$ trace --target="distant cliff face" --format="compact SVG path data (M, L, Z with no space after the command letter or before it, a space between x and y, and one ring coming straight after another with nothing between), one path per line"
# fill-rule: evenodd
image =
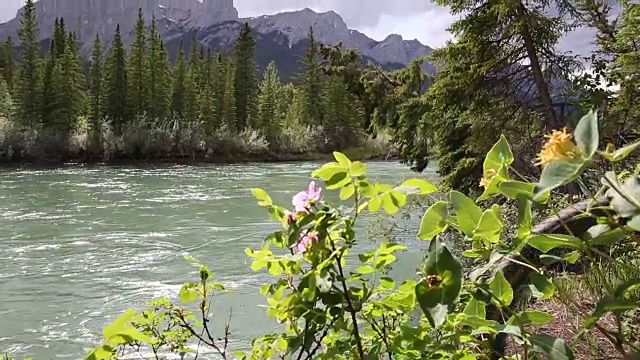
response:
M397 35L390 35L382 41L378 42L355 30L351 30L339 15L333 11L317 13L307 8L302 10L239 20L237 11L233 6L233 0L40 0L35 4L41 39L46 39L53 31L55 17L63 18L68 31L74 31L81 43L83 54L88 55L95 36L99 34L106 46L111 41L117 24L119 23L125 43L130 43L134 36L133 32L139 7L148 21L154 14L158 23L158 30L165 40L173 59L179 43L189 44L194 32L202 45L217 50L231 47L237 36L242 23L247 22L256 33L256 57L261 68L273 59L278 63L282 74L291 74L298 70L298 56L304 51L304 43L309 27L313 27L317 42L333 45L342 43L345 48L355 48L367 58L392 68L405 65L415 58L429 54L432 49L415 40L408 41ZM17 18L0 25L0 41L10 35L16 38L19 22ZM433 72L433 66L425 64L425 70Z
M138 9L141 8L146 19L150 20L154 14L159 21L163 23L165 30L178 24L187 23L195 27L200 27L219 22L239 19L237 11L233 6L233 0L41 0L35 3L40 35L44 39L53 32L55 18L64 18L67 30L75 32L82 45L83 50L87 50L97 33L108 43L113 35L116 25L120 24L125 41L129 38L137 20ZM10 35L15 37L20 20L16 18L0 26L0 39ZM17 14L22 13L22 8Z

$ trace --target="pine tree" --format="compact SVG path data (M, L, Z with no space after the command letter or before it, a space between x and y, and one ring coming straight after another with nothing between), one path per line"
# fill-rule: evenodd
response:
M236 125L236 131L240 132L252 125L250 122L256 114L257 84L257 67L254 55L255 41L248 23L245 23L240 32L234 46L235 77L235 81L234 85L235 89L236 113L237 118Z
M21 53L19 65L19 75L15 97L17 104L17 112L18 120L25 126L32 128L39 124L40 112L40 108L37 99L39 99L39 89L41 85L41 77L40 66L41 60L39 54L39 39L35 9L34 0L27 0L23 10L18 31Z
M56 18L54 24L54 30L51 41L50 54L56 59L60 59L64 54L66 48L67 38L67 33L65 24L63 18Z
M220 120L222 124L227 130L236 131L239 127L237 124L236 103L235 96L235 81L236 77L234 73L234 67L232 61L227 61L225 65L224 90L222 102L221 113L222 115Z
M274 60L268 64L264 74L263 79L260 85L260 91L258 99L258 127L263 130L270 143L274 143L274 141L281 129L280 129L283 120L279 111L278 100L282 95L282 85Z
M148 53L150 71L149 72L149 106L148 113L151 119L158 121L164 121L168 116L170 111L171 87L171 75L169 70L168 55L161 38L157 31L157 27L155 16L153 16L151 26L148 42L149 44L149 55Z
M91 149L94 150L98 148L101 142L101 125L104 115L103 72L103 49L99 34L96 34L92 49L90 64L89 91L90 126L90 136L89 140Z
M1 75L6 83L9 92L12 93L14 89L16 66L14 56L14 46L13 42L12 37L8 37L2 47L3 51L2 64L0 67Z
M362 121L362 112L358 104L347 91L346 85L339 77L331 77L325 84L323 98L324 130L327 137L331 139L333 148L337 149L341 149L347 146L357 146L358 130Z
M301 64L303 73L301 75L302 88L304 93L305 111L305 121L307 124L318 125L323 125L322 100L322 88L321 69L319 61L319 46L315 39L313 28L311 26L308 31L307 42L307 47Z
M192 65L189 66L185 79L184 108L184 114L183 119L185 123L189 122L190 123L197 122L199 119L198 89L197 73L197 69Z
M131 111L133 115L140 115L144 113L148 110L148 80L149 68L146 43L145 23L142 8L138 8L138 17L135 26L135 37L131 45L131 49L129 53L127 68L128 80L128 88L130 96L130 101Z
M185 61L185 55L183 45L184 44L180 43L178 55L173 67L172 76L173 80L171 109L175 116L182 118L184 117L185 109L185 98L187 70L187 65Z
M7 84L4 79L0 77L0 122L6 122L10 124L12 122L13 118L14 107L12 98Z
M121 134L124 126L129 119L127 109L128 97L127 77L125 51L120 32L120 26L118 25L106 60L104 73L105 77L104 83L105 87L104 93L105 97L105 107L104 114L111 120L114 133L117 135Z
M531 144L538 140L542 132L549 132L566 124L563 113L553 106L553 83L568 83L578 66L573 57L556 52L557 40L571 29L569 15L573 4L564 0L537 2L512 1L500 2L437 0L438 5L450 6L453 14L461 16L450 28L457 41L449 43L432 54L433 61L441 65L433 83L423 98L411 102L410 106L404 106L399 125L401 131L420 135L404 141L416 141L402 146L403 158L418 170L422 170L428 161L428 148L435 149L438 156L439 171L448 186L461 189L472 182L477 189L477 178L483 167L476 154L485 154L501 134L505 135L519 157L513 164L521 173L534 175L537 171L526 158L534 156ZM466 149L452 161L457 165L440 163L440 156L450 157L447 152L451 148ZM555 8L557 16L548 15L551 7ZM435 140L428 145L422 139L427 137ZM421 134L422 127L431 134ZM450 129L462 131L456 134ZM436 134L447 135L439 138ZM455 175L449 171L455 169Z
M212 86L214 106L213 124L216 128L222 125L223 113L224 106L227 75L226 61L221 53L217 55L212 72Z
M75 34L71 33L66 42L66 47L62 59L64 83L64 102L66 110L66 118L62 118L62 131L67 133L76 127L79 116L86 113L87 95L85 87L86 81L84 74L82 61L78 52L78 45Z

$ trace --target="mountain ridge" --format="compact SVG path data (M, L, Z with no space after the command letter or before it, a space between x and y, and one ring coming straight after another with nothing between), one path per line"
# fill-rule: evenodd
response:
M137 9L141 8L146 21L155 16L160 34L166 43L172 58L176 55L179 42L188 44L195 32L200 44L215 51L230 49L237 36L241 24L248 23L254 31L256 39L256 56L260 68L264 68L271 60L275 60L284 74L295 73L297 69L297 58L302 54L309 27L313 27L316 40L327 45L342 43L344 47L357 49L365 59L371 60L387 68L395 68L408 64L411 60L428 54L433 50L416 40L404 40L401 35L391 34L381 41L377 41L358 31L349 28L340 15L333 11L315 12L309 8L241 19L231 0L41 0L35 3L41 40L47 40L53 30L53 25L55 17L63 17L68 31L75 32L80 43L82 55L88 56L95 34L99 34L106 46L110 43L115 31L116 24L120 24L125 43L129 44L133 39L133 31L137 15ZM17 43L20 9L16 18L0 25L0 40L12 35ZM432 64L425 64L424 70L434 72Z

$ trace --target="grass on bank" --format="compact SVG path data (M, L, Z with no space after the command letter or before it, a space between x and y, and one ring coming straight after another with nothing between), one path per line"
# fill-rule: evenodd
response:
M595 328L588 332L581 332L585 318L593 312L598 300L611 293L620 285L632 279L640 279L640 247L615 256L592 264L584 274L569 274L555 280L556 296L548 300L538 300L529 304L529 309L547 312L554 315L554 319L549 323L535 327L536 332L542 332L562 339L575 349L575 358L588 360L611 359L624 359L616 349L615 337L606 337L602 332ZM631 348L626 348L627 353L640 351L640 310L623 312L620 323L610 314L602 317L598 324L602 329L614 333L620 331L624 334L624 338L632 343ZM512 342L509 345L509 354L521 353L521 348ZM640 289L629 294L629 300L640 302Z

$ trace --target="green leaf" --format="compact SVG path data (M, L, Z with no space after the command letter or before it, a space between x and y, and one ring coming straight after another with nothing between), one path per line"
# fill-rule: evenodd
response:
M417 284L415 288L416 299L432 327L436 328L440 326L445 322L449 307L455 302L462 288L463 272L461 265L444 244L437 238L430 243L428 256L424 268L426 279Z
M516 325L524 325L533 324L537 325L544 324L551 322L555 318L550 314L545 312L532 310L527 310L522 312L511 317L508 321L509 324Z
M354 161L351 165L349 169L349 172L352 177L357 177L365 175L367 171L367 167L365 163L358 161Z
M599 141L598 124L597 113L592 110L590 112L581 118L577 125L573 134L576 141L577 146L582 153L585 159L591 159L597 150Z
M382 277L380 279L379 278L380 286L385 289L392 289L395 287L395 283L393 279L389 277Z
M262 189L258 188L253 188L251 191L256 199L259 200L259 206L271 206L273 203L271 198L268 194L267 192Z
M375 213L378 212L382 205L382 198L380 197L374 197L376 198L372 198L368 203L368 208L371 213Z
M351 178L348 175L346 171L341 171L336 173L329 179L324 181L328 190L338 189L343 187L351 182Z
M506 164L499 167L495 175L489 173L489 171L495 171L492 169L486 170L483 176L486 178L491 177L490 183L489 184L479 198L476 199L476 203L487 199L497 194L500 194L499 184L504 181L509 180L508 169Z
M640 148L640 141L638 141L616 150L612 153L599 152L599 154L609 161L615 162L623 160L635 150Z
M614 172L610 171L605 174L602 183L610 187L605 194L607 197L611 198L611 206L621 217L628 218L640 213L640 177L633 175L625 180L624 184L620 184Z
M479 301L475 298L471 298L469 302L465 307L463 312L467 315L476 317L484 319L486 318L486 307L484 303Z
M179 292L179 296L181 300L184 304L197 300L197 293L191 288L193 287L188 285L194 285L192 284L184 284ZM259 261L257 259L254 263Z
M540 201L545 196L547 192L570 182L574 180L578 177L585 165L585 161L583 160L566 161L562 160L551 161L543 170L536 190L537 191L534 197L534 201Z
M625 236L625 231L620 228L615 228L615 229L602 232L602 233L598 234L589 241L593 245L605 245L610 246L615 244ZM590 230L598 226L600 230L605 228L610 229L609 225L601 224L593 227L588 230ZM599 227L600 225L604 225L604 227Z
M329 163L325 164L321 167L312 173L312 177L322 179L320 180L326 181L330 179L338 173L346 171L339 164L334 162Z
M406 205L407 197L406 195L398 191L394 190L390 192L385 194L381 198L382 202L382 206L388 214L393 215L397 213L402 206Z
M377 270L370 265L362 265L356 269L356 273L363 275L373 273Z
M124 313L117 318L110 324L103 328L103 338L108 339L118 335L121 331L125 330L129 326L132 319L136 312L136 309L129 309Z
M536 272L531 272L529 275L529 279L531 283L529 287L531 290L533 296L537 298L542 300L551 298L555 292L555 285L548 278L541 274Z
M498 184L498 188L501 193L505 196L511 199L524 198L529 199L533 198L536 186L535 184L520 181L512 180L503 181Z
M424 195L432 193L437 191L437 187L429 182L421 179L410 179L403 182L399 187L402 188L410 189L412 193L416 193L420 195Z
M340 199L344 201L350 198L354 195L355 191L355 188L353 184L347 184L347 185L341 188L340 195Z
M448 226L448 214L447 203L443 201L440 201L435 203L427 209L421 221L420 229L416 238L423 240L431 240L436 236L446 230Z
M501 218L500 219L499 206L495 205L490 209L488 209L483 212L479 222L477 226L474 230L474 236L482 238L492 243L498 243L500 239L500 235L503 229L503 224Z
M489 284L489 288L491 292L500 302L499 306L506 306L510 305L513 299L513 291L509 283L504 276L503 271L498 271L491 282Z
M533 334L528 338L536 351L547 356L551 360L573 360L574 356L570 347L561 339L550 336L546 334Z
M546 253L551 250L555 248L563 248L582 249L584 248L584 244L582 240L576 237L568 235L558 234L541 234L531 236L527 241L528 244L544 253Z
M532 214L531 201L527 199L518 199L518 222L517 239L523 241L531 235L532 229Z
M350 159L344 154L336 151L333 152L334 157L338 163L342 166L344 170L347 170L351 168L352 163Z
M636 231L640 232L640 215L637 215L627 222L627 225Z
M451 191L450 196L450 202L456 212L456 220L457 224L460 228L467 236L472 237L474 230L480 221L482 215L482 211L470 198L458 191Z
M486 176L488 170L492 170L496 171L504 165L509 166L514 161L514 157L509 144L505 136L501 135L500 139L496 142L487 154L484 161L483 165L484 175Z

